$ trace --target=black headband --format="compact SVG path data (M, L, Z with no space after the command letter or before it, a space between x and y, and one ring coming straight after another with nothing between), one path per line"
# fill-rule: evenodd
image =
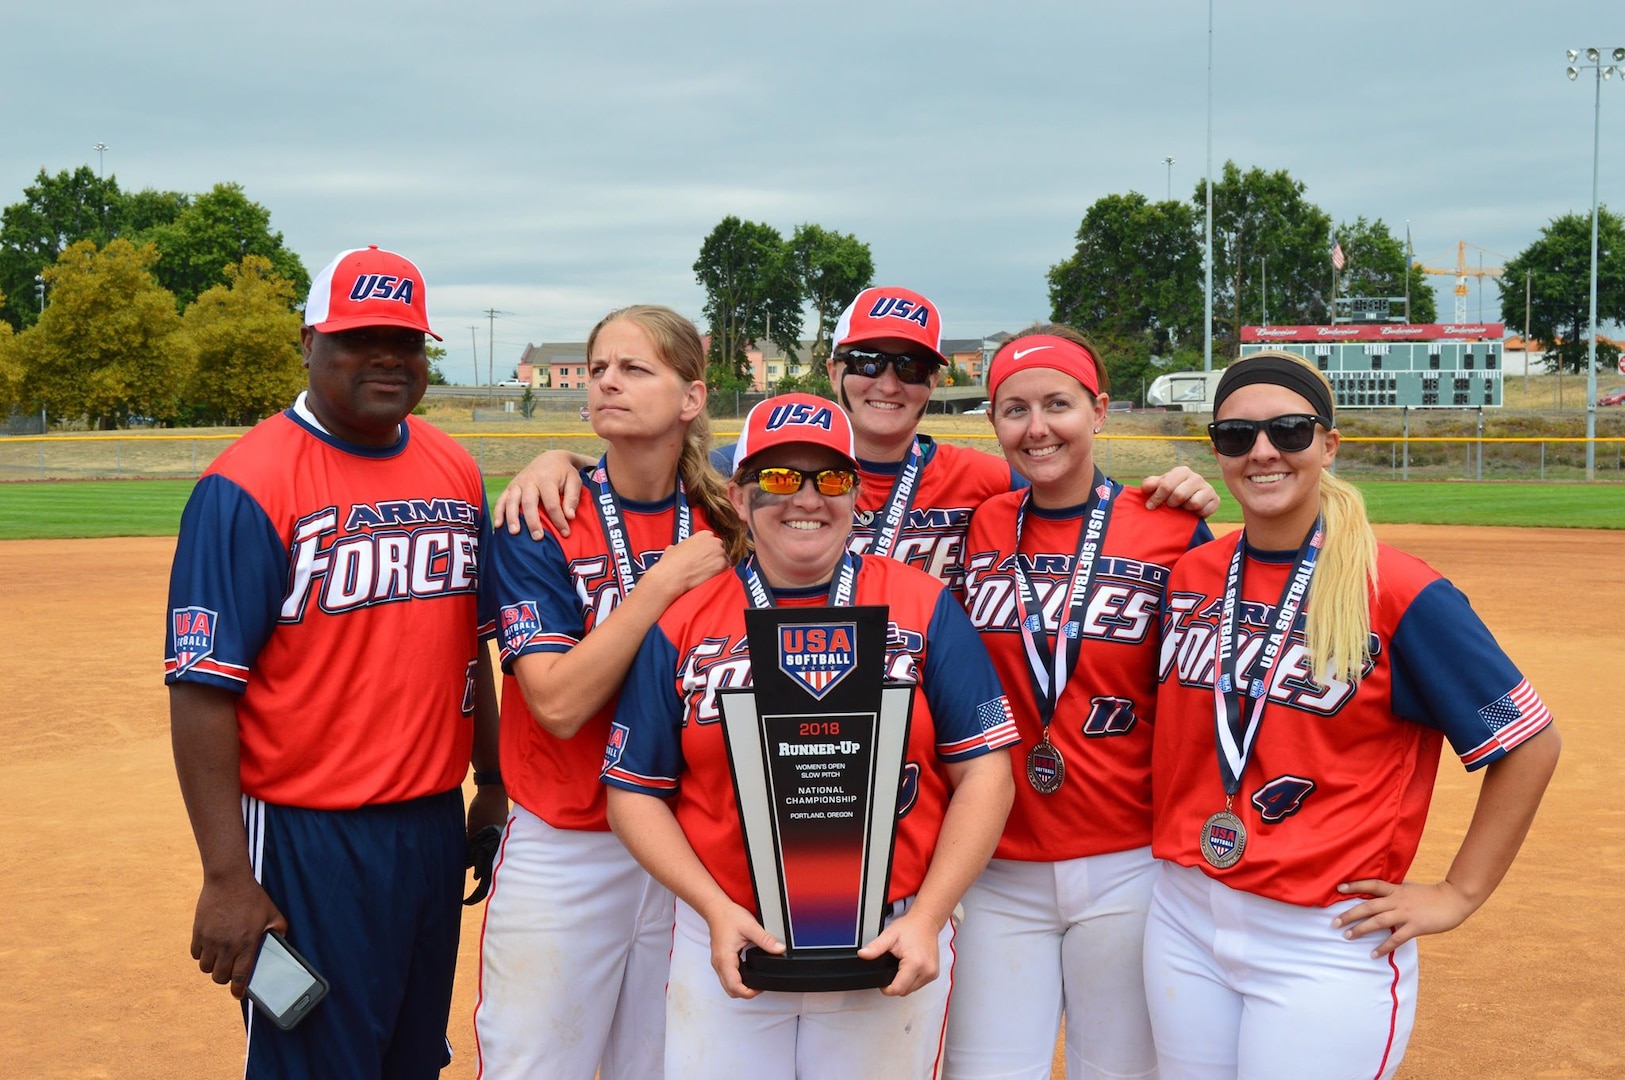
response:
M1300 361L1262 352L1233 363L1222 373L1214 397L1213 410L1216 414L1229 394L1243 386L1262 383L1282 386L1300 395L1310 402L1317 414L1331 426L1335 416L1332 398L1325 383Z

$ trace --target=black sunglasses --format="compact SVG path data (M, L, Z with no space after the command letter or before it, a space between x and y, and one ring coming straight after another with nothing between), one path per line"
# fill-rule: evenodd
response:
M1317 423L1331 429L1331 422L1325 418L1311 414L1285 414L1264 420L1230 419L1209 423L1208 431L1213 447L1219 454L1230 457L1244 456L1255 446L1258 431L1263 428L1271 443L1279 450L1286 453L1298 452L1308 449L1313 442Z
M891 353L877 350L853 349L840 354L835 357L846 365L846 374L854 374L873 379L881 376L888 365L892 367L901 383L917 385L927 383L940 364L936 357L926 357L908 353Z

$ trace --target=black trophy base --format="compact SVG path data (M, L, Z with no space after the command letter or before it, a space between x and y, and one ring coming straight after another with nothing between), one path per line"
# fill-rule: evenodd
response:
M860 958L854 950L820 950L792 955L773 955L754 946L744 951L740 967L741 980L745 986L756 990L786 992L832 992L879 988L890 984L898 973L899 961L895 955L887 953L873 959Z

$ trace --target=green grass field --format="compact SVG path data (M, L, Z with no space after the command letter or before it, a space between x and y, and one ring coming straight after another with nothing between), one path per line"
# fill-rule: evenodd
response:
M1625 529L1625 486L1611 485L1415 481L1411 482L1361 482L1373 522L1405 523ZM193 486L192 480L134 480L130 481L82 481L0 484L0 539L21 539L175 535L183 506ZM1226 497L1215 521L1238 522L1241 516L1234 500ZM487 485L493 499L506 483L505 478L488 478Z

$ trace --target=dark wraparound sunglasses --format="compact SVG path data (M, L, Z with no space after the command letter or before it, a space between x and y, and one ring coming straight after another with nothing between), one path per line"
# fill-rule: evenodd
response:
M854 374L873 379L881 376L888 365L892 367L899 381L906 384L923 384L928 382L932 374L940 365L936 357L927 357L909 353L892 353L875 350L852 349L835 357L846 365L846 374Z
M1255 445L1258 431L1263 428L1271 443L1281 452L1290 453L1306 450L1312 445L1317 424L1330 428L1332 423L1326 418L1311 414L1285 414L1264 420L1230 419L1209 423L1208 430L1213 447L1219 454L1231 457L1242 456L1250 452Z
M836 468L808 472L788 467L763 468L741 478L744 483L756 483L761 490L768 494L784 496L793 495L800 491L809 479L814 483L815 488L821 495L835 497L849 494L857 484L857 475L853 470Z

